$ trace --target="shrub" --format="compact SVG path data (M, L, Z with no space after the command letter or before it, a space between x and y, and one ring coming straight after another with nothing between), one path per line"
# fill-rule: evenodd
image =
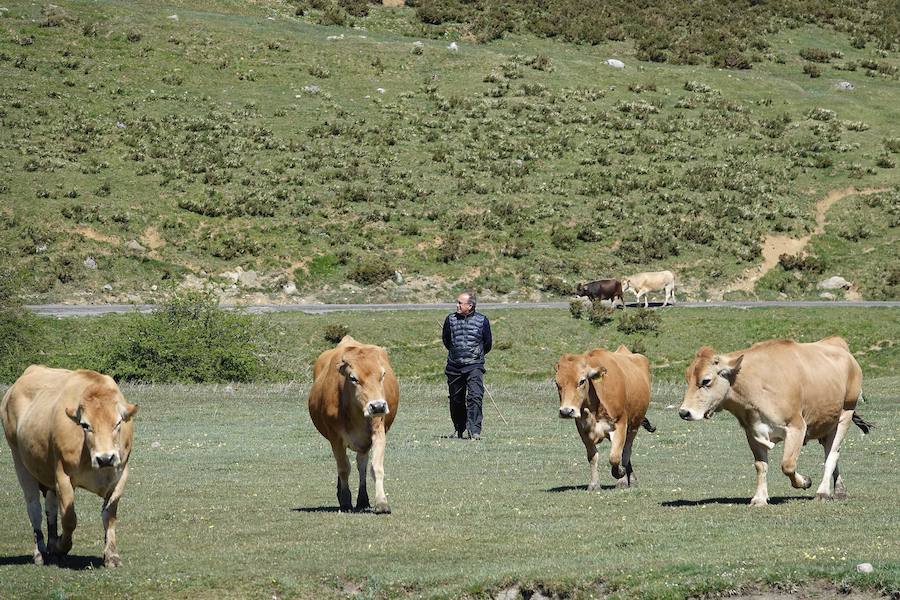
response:
M832 57L832 53L827 50L819 48L807 48L799 50L799 55L804 59L808 61L820 63L828 63Z
M825 269L825 261L819 257L802 254L793 255L781 254L779 257L779 263L785 271L802 271L814 273L822 273Z
M43 346L44 330L38 317L26 311L20 302L17 291L18 283L13 275L7 272L0 272L0 382L10 384L19 377L28 365L40 361L39 351Z
M393 276L395 270L381 257L367 256L358 260L353 266L350 271L349 276L352 280L361 285L374 285L386 280Z
M599 327L612 321L615 310L611 305L605 304L599 299L592 300L590 311L588 315L589 320L594 326Z
M569 301L569 308L571 316L576 319L581 319L583 315L584 311L584 303L580 298L576 298Z
M544 276L542 283L542 286L545 291L561 296L566 296L571 295L573 290L571 285L569 285L566 281L559 277L554 275Z
M349 334L349 327L343 324L330 324L325 327L323 336L326 341L333 343L338 343L345 336Z
M119 336L107 342L108 348L102 357L100 370L119 380L158 383L248 382L263 379L268 371L257 351L258 326L251 316L219 309L213 295L200 292L190 292L175 297L148 315L138 315L124 327Z
M660 329L661 322L661 318L657 311L641 308L621 313L617 327L619 331L627 334L640 333L649 333L658 334Z

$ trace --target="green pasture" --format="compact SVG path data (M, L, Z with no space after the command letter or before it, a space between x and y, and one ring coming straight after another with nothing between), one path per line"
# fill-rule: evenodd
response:
M573 423L558 419L556 393L548 381L496 383L489 373L483 441L442 439L449 427L444 384L401 379L401 405L386 449L386 489L393 514L340 513L336 510L334 462L326 441L313 429L305 407L307 385L124 386L129 401L140 403L130 480L119 511L118 541L124 568L103 569L99 498L78 491L79 525L67 567L30 565L31 532L5 444L0 453L0 598L429 598L490 597L517 584L526 595L537 590L562 597L683 598L780 586L800 590L826 585L865 591L873 597L900 589L900 554L896 499L900 478L897 429L900 424L897 377L868 380L861 412L878 427L866 438L854 429L845 440L840 465L851 499L841 502L815 502L812 490L794 490L779 472L780 446L770 460L770 507L750 509L755 473L743 434L727 412L703 423L682 423L673 407L680 403L681 384L655 384L649 417L658 429L653 435L643 431L636 440L634 462L641 486L630 490L611 489L612 479L605 473L602 491L587 493L588 467ZM822 470L821 448L813 443L801 453L800 468L817 482ZM856 574L855 565L870 561L874 574Z

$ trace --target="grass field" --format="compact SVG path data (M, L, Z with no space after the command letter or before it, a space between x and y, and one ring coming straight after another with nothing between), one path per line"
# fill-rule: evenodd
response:
M338 513L336 509L334 463L326 442L312 427L305 406L306 386L294 384L253 386L126 386L126 397L140 404L131 476L119 513L119 548L126 566L117 570L103 569L99 499L79 491L76 501L80 519L68 568L30 566L31 535L5 443L0 452L0 598L295 598L488 597L512 586L562 597L674 598L766 588L773 583L783 590L816 590L825 582L837 589L869 590L874 596L900 591L900 544L896 498L900 480L897 431L900 421L897 377L868 380L862 413L878 426L867 438L854 429L845 441L840 464L851 498L843 502L815 502L811 491L793 490L777 468L780 450L772 452L769 508L748 507L755 476L748 448L735 420L726 412L704 423L683 423L671 406L680 402L681 384L657 383L648 417L659 427L656 433L641 432L636 441L634 463L641 487L629 490L611 489L608 474L599 492L587 493L588 466L573 424L556 418L558 402L550 381L500 384L491 383L482 442L441 439L450 426L443 384L403 381L398 418L388 437L386 490L394 513L387 515ZM800 469L817 481L821 476L822 450L814 443L801 452ZM856 574L856 563L872 562L874 574Z

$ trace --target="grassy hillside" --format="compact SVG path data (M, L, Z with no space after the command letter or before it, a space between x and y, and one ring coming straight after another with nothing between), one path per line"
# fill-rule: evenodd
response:
M746 52L750 69L716 69L714 59L654 61L634 33L597 40L540 29L513 10L518 26L482 45L467 12L435 26L422 23L423 5L401 9L366 8L367 16L353 16L353 3L196 2L65 2L56 7L12 1L0 15L0 184L0 255L21 276L27 301L146 301L162 298L179 286L212 286L224 299L358 301L444 299L462 286L474 286L489 300L567 295L576 280L660 268L675 270L688 297L709 297L761 262L761 246L768 235L804 236L815 228L815 202L834 188L885 189L852 206L861 231L841 222L839 203L826 218L836 229L811 240L815 268L796 273L773 271L756 286L760 296L816 297L815 281L837 274L856 283L863 298L896 298L900 271L897 226L900 138L900 61L888 19L852 23L855 4L830 22L823 17L763 19L751 33L765 42ZM621 58L624 70L604 65L606 58Z

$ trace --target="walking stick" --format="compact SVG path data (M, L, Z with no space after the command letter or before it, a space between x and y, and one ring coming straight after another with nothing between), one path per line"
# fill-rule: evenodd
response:
M507 421L500 410L499 407L493 397L493 395L490 390L486 385L485 388L491 401L498 413L498 414L508 428L509 425Z

